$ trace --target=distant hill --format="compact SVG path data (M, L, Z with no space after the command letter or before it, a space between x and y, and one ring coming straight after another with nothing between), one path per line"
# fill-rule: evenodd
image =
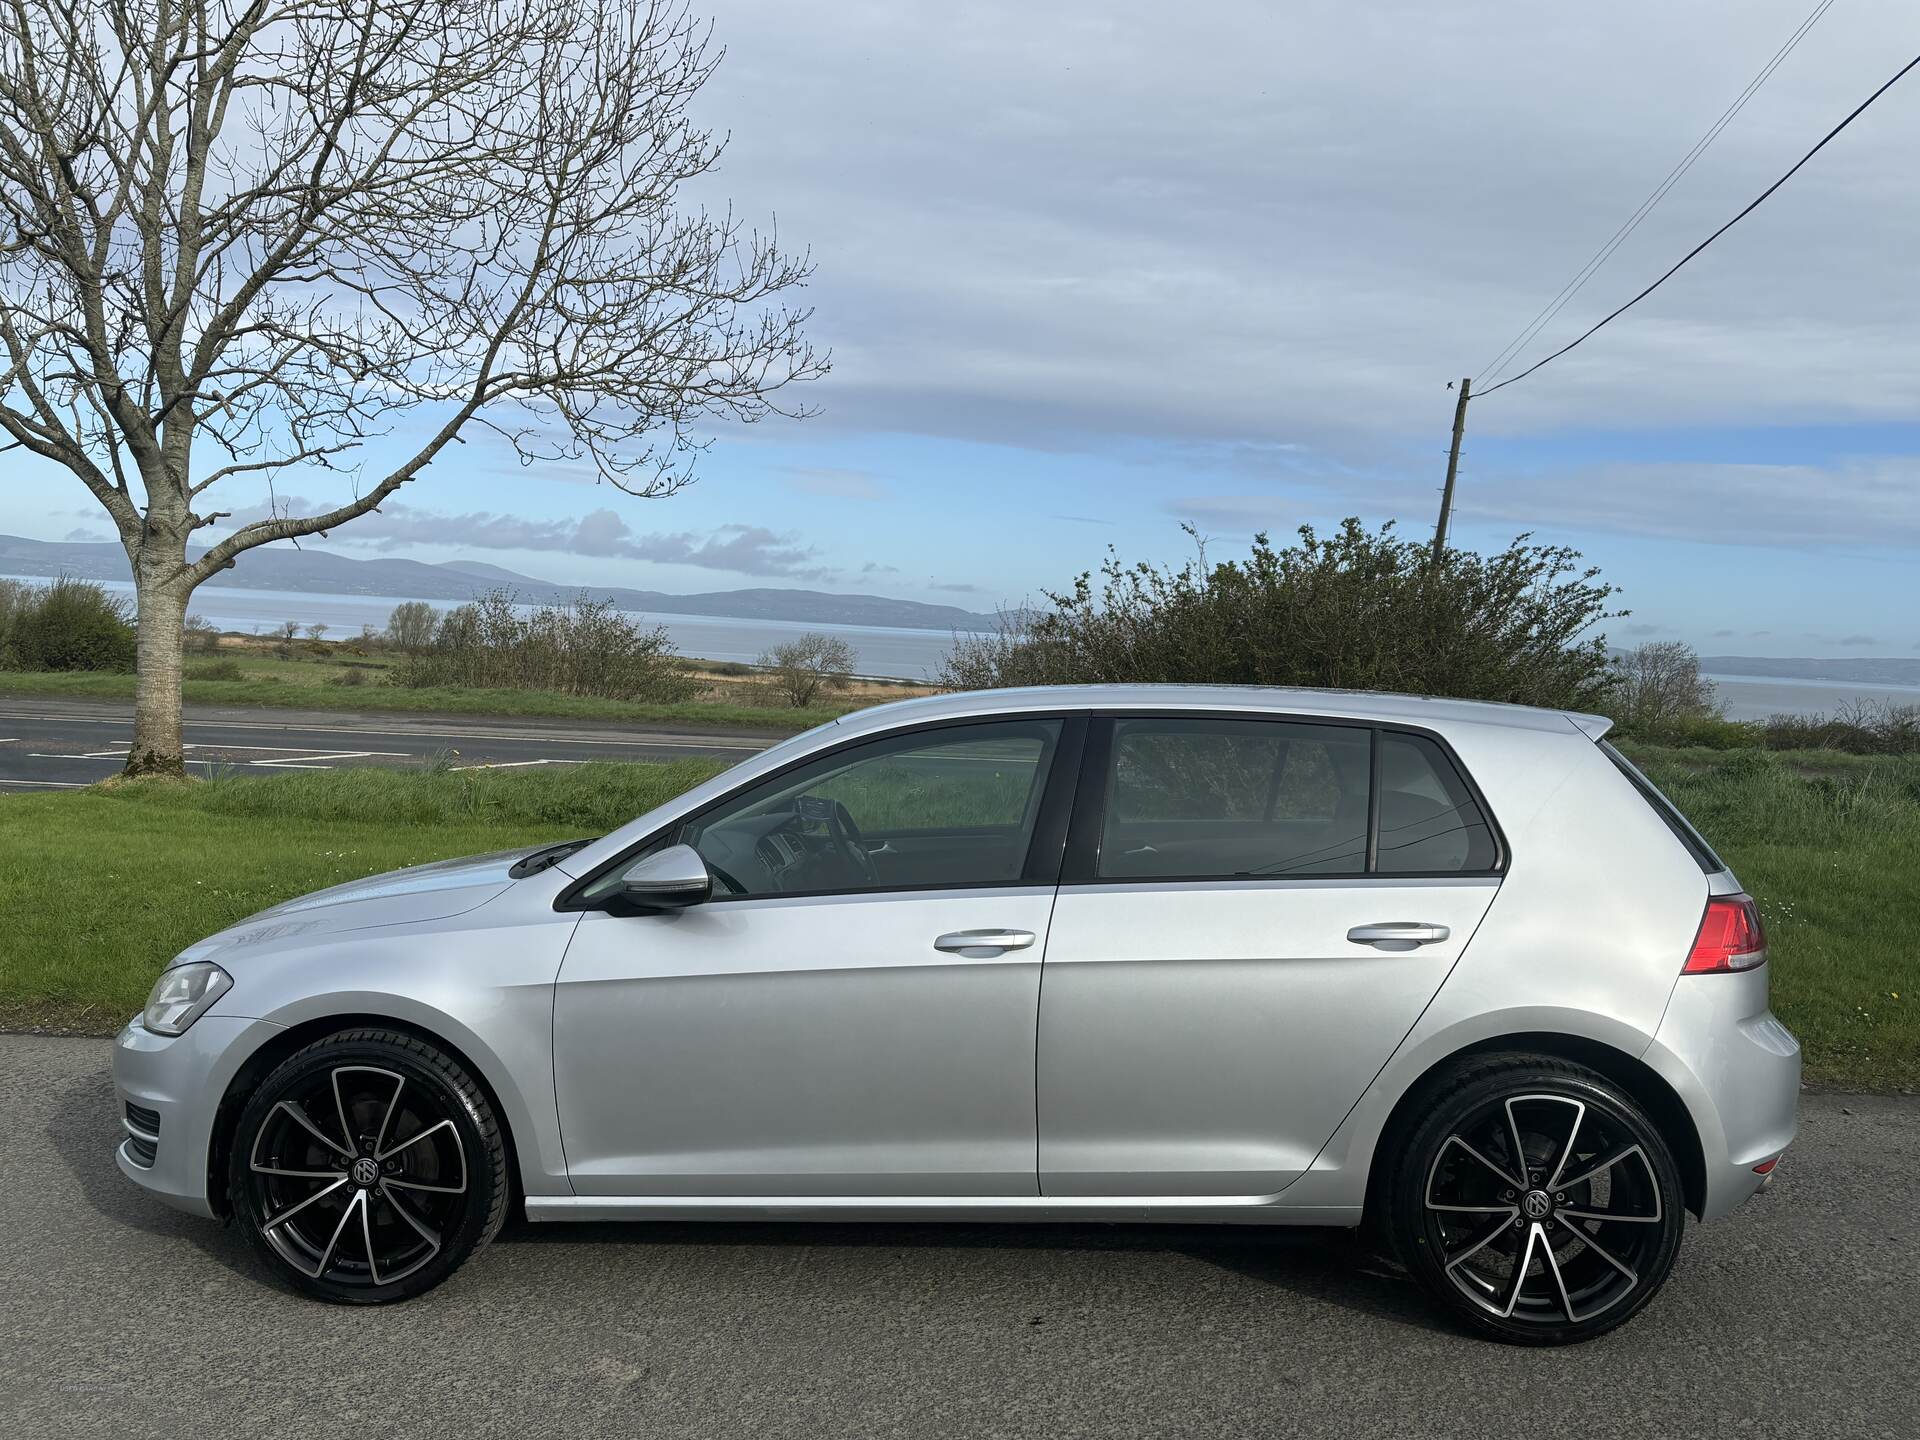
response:
M870 595L768 587L680 595L615 587L563 585L481 562L459 561L437 564L394 558L355 560L322 550L271 546L247 552L235 567L217 575L206 584L307 594L362 595L461 602L496 586L510 587L527 603L565 602L582 591L625 610L805 623L952 631L991 629L995 618L955 607ZM45 542L0 533L0 574L128 581L126 554L116 542Z
M477 577L495 583L530 583L527 578L504 568L480 562L466 561L442 562L439 568Z
M1742 656L1702 656L1699 663L1702 671L1711 674L1827 681L1852 684L1920 685L1920 658L1891 657L1781 658Z

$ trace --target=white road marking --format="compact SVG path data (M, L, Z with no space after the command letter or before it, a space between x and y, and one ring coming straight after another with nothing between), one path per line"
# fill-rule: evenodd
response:
M449 767L450 771L462 771L488 769L522 768L555 764L569 764L586 763L575 759L562 759L544 758L535 760L516 762L479 763Z
M0 786L10 786L27 789L48 788L88 788L86 782L59 782L0 778Z
M305 762L331 762L354 758L384 757L389 758L413 758L402 752L355 751L351 752L327 752L309 753L293 752L292 758L277 760L255 760L244 762L249 765L262 768L331 768L331 764L310 764ZM275 747L256 747L235 746L222 748L237 750L248 749L271 749Z
M229 762L213 758L191 757L190 763L214 764L235 763L259 766L293 765L303 761L337 760L351 758L415 758L408 752L353 751L349 752L317 752L311 747L274 747L270 746L185 744L182 748L186 752L211 749L223 752L253 752L288 756L286 760L254 760ZM72 753L25 752L28 758L85 759L125 759L130 748L130 742L120 748L90 752Z

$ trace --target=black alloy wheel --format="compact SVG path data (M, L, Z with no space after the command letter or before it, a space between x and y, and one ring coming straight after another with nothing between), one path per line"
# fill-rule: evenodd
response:
M328 1037L296 1053L273 1072L249 1101L240 1119L230 1159L229 1192L235 1213L254 1247L296 1290L338 1303L379 1303L411 1297L438 1284L496 1234L504 1219L507 1194L505 1148L496 1118L483 1092L456 1062L425 1042L398 1031L357 1030Z
M1429 1290L1473 1329L1517 1344L1565 1344L1594 1337L1630 1319L1664 1282L1677 1256L1684 1222L1684 1202L1677 1168L1662 1133L1628 1096L1595 1072L1550 1057L1502 1056L1473 1061L1444 1085L1405 1148L1392 1184L1390 1227L1401 1258Z

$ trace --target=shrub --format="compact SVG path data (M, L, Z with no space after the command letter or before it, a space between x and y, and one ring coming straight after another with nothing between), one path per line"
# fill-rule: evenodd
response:
M365 686L370 683L369 671L364 667L356 666L348 666L332 677L328 683L333 685L353 688Z
M1357 688L1473 698L1587 710L1601 706L1614 680L1603 638L1588 632L1617 613L1604 608L1613 591L1569 548L1531 545L1524 534L1495 556L1450 549L1436 559L1429 545L1398 539L1390 523L1373 532L1351 518L1329 537L1302 526L1298 543L1278 550L1259 534L1248 559L1209 566L1203 553L1178 570L1124 564L1110 551L1098 591L1087 573L1065 594L1047 594L1051 609L1003 616L998 634L959 638L943 664L942 682L956 688L1042 683L1179 682Z
M241 666L234 659L226 658L188 667L184 672L184 678L193 681L242 681L247 677Z
M673 647L663 628L645 628L607 602L580 596L567 606L522 607L511 590L495 590L440 616L430 649L406 657L391 672L392 683L416 688L446 686L547 691L620 700L679 701L691 697L697 685L677 666Z
M777 693L793 708L808 708L822 691L843 690L850 684L856 656L845 639L810 632L790 642L776 646L761 655L757 663L768 672L770 681Z
M62 578L40 588L12 584L0 599L0 651L9 666L30 670L57 671L127 671L134 668L138 645L127 602L96 583Z
M13 635L17 616L31 603L34 588L22 582L0 579L0 669L20 669L20 661L13 645Z
M1863 700L1841 705L1834 714L1809 716L1776 714L1764 722L1764 744L1773 749L1830 749L1859 754L1920 755L1920 705Z
M1679 716L1656 726L1620 725L1619 734L1664 745L1724 750L1736 750L1765 745L1767 741L1765 727L1759 722L1729 720L1716 714Z

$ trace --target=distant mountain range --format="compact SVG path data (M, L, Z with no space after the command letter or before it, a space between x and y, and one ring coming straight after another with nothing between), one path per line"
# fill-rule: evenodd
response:
M1920 658L1889 657L1785 658L1716 655L1699 657L1702 672L1715 675L1814 680L1851 684L1920 685Z
M483 562L462 560L436 564L398 558L356 560L321 550L271 546L246 553L236 568L222 572L207 584L302 594L358 595L463 602L493 587L511 587L527 603L564 603L583 591L622 609L655 613L952 632L994 630L997 617L954 607L879 596L767 587L679 595L614 587L563 585ZM1700 669L1710 674L1825 681L1861 685L1920 685L1920 658L1891 657L1791 658L1702 655ZM0 533L0 575L79 578L125 582L129 577L124 551L114 542L44 542Z
M508 586L527 604L563 603L583 592L625 610L669 614L942 631L976 631L993 627L994 617L956 607L877 596L767 587L679 595L617 587L563 585L481 562L458 561L435 564L397 558L357 560L319 550L269 547L246 552L237 567L219 573L206 584L306 594L357 595L463 602L486 590ZM0 533L0 574L128 581L126 554L116 542L45 542Z

